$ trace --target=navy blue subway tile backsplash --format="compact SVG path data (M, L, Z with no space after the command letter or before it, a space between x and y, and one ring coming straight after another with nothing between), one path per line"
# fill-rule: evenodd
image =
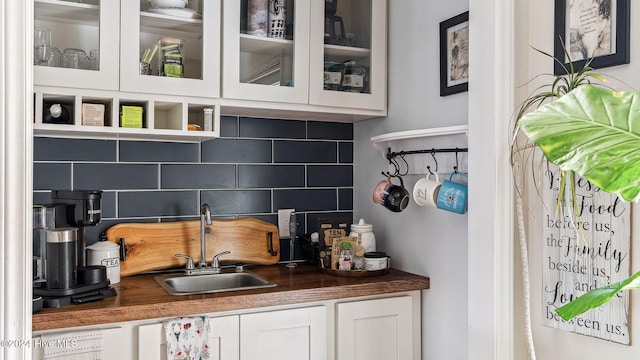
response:
M103 221L95 227L87 227L88 243L94 243L105 229L121 222L161 222L198 219L200 204L208 203L215 218L223 219L252 217L277 224L277 209L294 208L298 215L298 235L317 231L317 218L337 216L352 218L353 204L353 124L312 121L282 120L229 116L221 116L221 138L199 143L46 138L37 136L34 140L34 204L51 203L50 189L96 189L104 191L102 199ZM288 257L288 246L282 244L282 256Z

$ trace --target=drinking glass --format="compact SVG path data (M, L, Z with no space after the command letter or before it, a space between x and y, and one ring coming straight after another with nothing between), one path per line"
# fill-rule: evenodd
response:
M89 59L84 50L75 48L66 48L63 53L63 67L67 68L82 69L89 69Z
M34 31L34 65L44 65L46 66L51 52L52 42L52 35L50 29L44 26L36 25Z

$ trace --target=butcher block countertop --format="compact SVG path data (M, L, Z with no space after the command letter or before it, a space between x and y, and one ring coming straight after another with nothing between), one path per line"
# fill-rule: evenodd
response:
M32 330L36 331L158 318L171 317L283 305L332 300L352 297L376 295L416 290L428 289L430 285L429 278L392 269L385 275L366 277L343 277L324 274L311 264L301 263L296 268L290 269L281 264L265 266L246 266L245 270L263 277L276 283L277 287L250 290L183 296L171 296L157 284L153 278L156 274L144 274L122 278L120 283L112 286L117 290L118 296L94 302L57 308L44 309L32 316Z

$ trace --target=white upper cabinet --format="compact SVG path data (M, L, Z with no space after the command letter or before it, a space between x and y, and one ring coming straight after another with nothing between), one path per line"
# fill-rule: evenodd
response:
M386 24L387 0L348 0L304 1L286 0L285 12L285 27L284 38L274 38L269 34L274 8L285 1L269 0L224 0L223 33L223 99L272 101L287 104L306 104L306 108L283 105L284 110L305 111L348 114L347 107L354 114L365 114L369 111L386 111L386 66L387 29ZM266 20L266 30L261 33L255 31L254 14L259 3L263 12L270 11L269 15L260 17Z
M34 0L34 81L36 85L55 86L92 89L117 90L119 85L119 38L118 34L120 5L120 1L106 0L67 1L57 0Z
M272 101L290 103L308 103L309 59L309 1L281 0L224 0L224 17L223 82L222 96L226 99L234 99Z
M310 104L376 110L386 110L387 64L387 4L386 0L325 0L327 1L311 1L310 62Z
M129 0L121 2L120 39L121 46L120 69L120 91L207 97L219 98L220 68L220 15L221 7L220 0L210 0L188 3L195 8L174 9L176 8L153 9L147 0Z
M34 0L34 90L40 103L35 108L37 134L64 135L71 129L78 136L109 136L116 134L135 136L171 138L174 134L191 139L218 136L216 124L220 114L259 117L351 122L386 115L387 43L387 0L189 0L186 8L151 8L149 0ZM48 123L41 119L47 111L45 102L62 102L76 115L66 125ZM141 130L121 127L119 117L122 105L142 107L144 117ZM84 103L104 104L107 110L100 127L84 124L80 110ZM211 131L198 133L203 123L203 109L214 108L214 124Z

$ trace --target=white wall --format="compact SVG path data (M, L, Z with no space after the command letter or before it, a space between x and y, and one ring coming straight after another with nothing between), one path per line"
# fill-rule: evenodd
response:
M403 213L393 213L371 201L373 187L383 178L380 172L387 169L387 163L381 153L373 147L369 137L391 132L436 127L468 124L468 92L444 97L439 97L439 23L469 9L467 0L436 1L406 0L401 1L389 1L389 33L388 118L363 121L355 124L355 166L354 219L363 218L374 227L378 248L391 255L393 267L431 277L431 289L423 292L422 315L423 359L467 359L467 215L459 215L430 208L419 207L413 201ZM405 176L405 185L411 190L419 175Z
M640 355L640 330L638 326L640 319L640 294L637 290L631 295L630 310L631 346L628 346L575 334L542 326L541 290L542 286L542 242L541 229L543 229L541 208L529 205L530 229L529 233L530 251L532 304L532 321L537 354L537 359L580 359L584 360L597 359L637 359ZM529 0L529 27L528 44L553 54L553 1ZM640 35L640 13L640 4L631 0L631 64L598 70L602 73L622 79L631 86L640 89L640 46L637 46ZM551 61L529 49L529 78L541 73L553 72ZM632 224L631 245L632 252L631 273L640 270L640 247L636 246L640 236L640 229ZM632 222L640 223L637 203L632 210ZM613 86L621 90L628 90L614 81Z

